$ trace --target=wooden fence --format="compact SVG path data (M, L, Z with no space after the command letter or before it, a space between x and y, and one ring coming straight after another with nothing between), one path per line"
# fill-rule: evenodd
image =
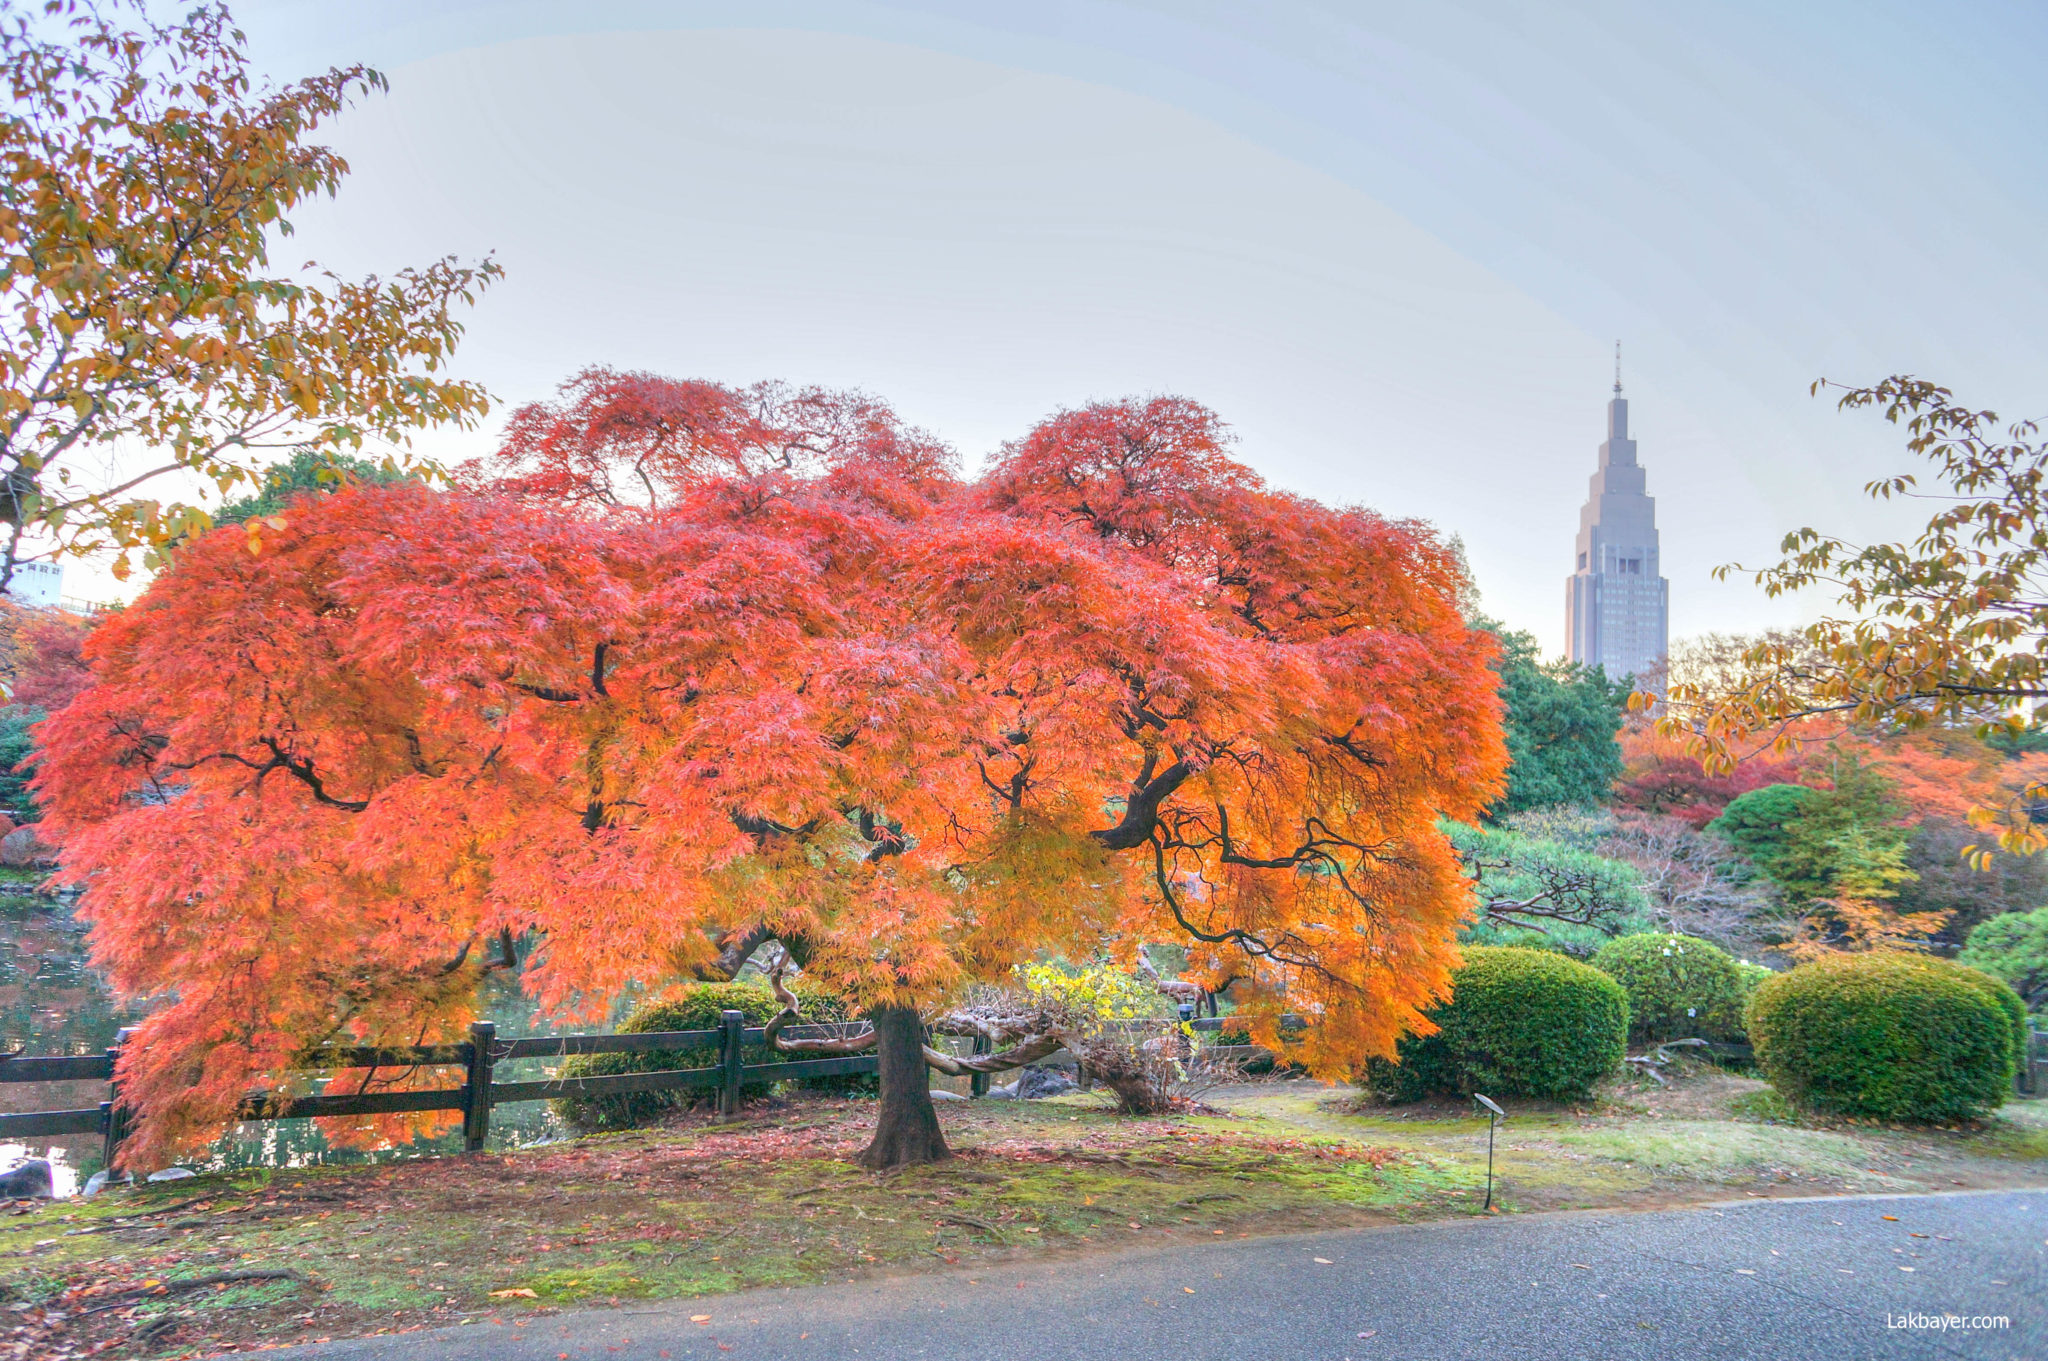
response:
M717 1091L721 1114L736 1115L747 1083L878 1072L874 1054L748 1064L744 1050L765 1045L765 1030L745 1026L743 1013L725 1010L717 1030L576 1035L498 1040L494 1023L472 1023L469 1040L458 1044L387 1047L332 1046L311 1052L295 1066L305 1071L453 1068L462 1071L460 1087L287 1096L252 1092L237 1114L249 1121L436 1111L461 1111L465 1150L480 1151L487 1139L492 1107L509 1103L682 1089ZM123 1030L104 1055L69 1057L0 1056L0 1083L108 1082L109 1099L93 1107L0 1115L0 1142L80 1134L101 1136L104 1164L111 1167L128 1123L114 1076L118 1057L131 1032ZM707 1067L505 1082L494 1078L497 1063L608 1053L714 1050L719 1060ZM792 1038L840 1035L856 1023L793 1025L783 1032ZM1204 1054L1265 1053L1252 1046L1208 1046ZM1188 1022L1197 1031L1218 1031L1228 1021L1205 1017ZM976 1096L988 1092L988 1076L976 1075L971 1086ZM987 1040L976 1036L974 1053L988 1053ZM1297 1030L1305 1023L1289 1015L1282 1026Z
M461 1112L465 1149L480 1151L488 1134L491 1108L507 1103L680 1089L717 1091L721 1113L736 1114L745 1083L877 1072L874 1054L747 1064L744 1049L765 1044L764 1030L746 1027L742 1012L725 1011L716 1030L563 1036L498 1040L494 1023L473 1023L468 1041L458 1044L387 1047L329 1047L311 1052L295 1067L311 1071L452 1068L462 1072L460 1087L287 1096L253 1093L244 1099L238 1118L252 1120L443 1111ZM101 1135L105 1165L111 1166L128 1124L114 1076L120 1049L130 1035L124 1030L104 1055L72 1057L0 1056L0 1083L107 1081L110 1097L95 1107L0 1115L0 1141L79 1134ZM713 1050L718 1061L709 1067L508 1082L495 1081L495 1065L512 1060L676 1050ZM791 1038L842 1034L841 1025L789 1026Z

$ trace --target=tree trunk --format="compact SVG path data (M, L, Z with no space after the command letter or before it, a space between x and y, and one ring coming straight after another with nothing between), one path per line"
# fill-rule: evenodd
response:
M915 1009L900 1007L877 1007L867 1015L876 1034L880 1093L876 1132L870 1145L854 1160L862 1167L878 1170L950 1160L952 1156L944 1141L929 1090L929 1077L923 1050L923 1030L920 1016Z

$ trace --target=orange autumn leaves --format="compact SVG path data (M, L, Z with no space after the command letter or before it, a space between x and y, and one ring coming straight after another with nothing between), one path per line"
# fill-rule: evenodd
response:
M969 482L943 447L865 396L766 385L742 390L594 370L515 419L502 456L465 470L459 491L360 487L302 502L259 559L226 533L201 541L90 643L96 684L46 726L41 785L103 962L123 990L164 996L124 1069L147 1155L213 1131L243 1091L280 1082L292 1054L330 1036L393 1043L454 1036L471 1016L485 942L505 929L531 942L524 981L542 1007L591 1015L662 960L708 966L723 936L758 923L805 946L811 973L862 1002L930 1005L1036 955L1179 942L1211 984L1236 978L1255 1035L1287 1008L1320 1015L1306 1059L1332 1073L1385 1050L1445 988L1468 892L1435 821L1472 815L1498 792L1505 762L1487 640L1459 620L1455 560L1427 528L1273 492L1232 456L1220 421L1179 398L1106 404L1051 418Z

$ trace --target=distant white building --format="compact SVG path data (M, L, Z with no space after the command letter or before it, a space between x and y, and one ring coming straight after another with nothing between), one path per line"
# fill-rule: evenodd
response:
M61 564L40 561L21 563L16 566L6 593L19 604L35 608L57 608L61 602L64 571Z
M1567 585L1567 657L1586 666L1602 666L1612 681L1631 675L1646 680L1660 673L1668 646L1668 584L1661 574L1653 498L1646 494L1644 470L1637 460L1637 443L1628 436L1628 402L1622 397L1618 360L1614 394L1608 406L1608 439L1602 444L1577 538L1575 570Z

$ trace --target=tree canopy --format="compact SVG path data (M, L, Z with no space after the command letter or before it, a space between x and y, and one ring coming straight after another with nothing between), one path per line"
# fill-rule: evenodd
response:
M299 449L288 459L264 470L257 491L225 502L211 514L212 525L242 525L252 520L274 518L306 494L328 492L356 482L383 484L404 480L413 474L347 454L326 454L310 449Z
M1768 786L1739 796L1708 829L1729 839L1796 902L1828 898L1887 899L1914 876L1904 865L1908 836L1902 806L1890 781L1863 762L1855 752L1838 750L1829 764L1828 788L1786 784Z
M2030 1012L2048 1011L2048 907L1994 917L1973 930L1957 961L1986 972L2010 985L2022 998Z
M487 940L532 932L525 980L542 1007L590 1015L660 959L703 969L772 935L814 976L895 1029L958 992L1049 950L1080 958L1149 941L1185 945L1193 980L1234 991L1249 1030L1270 1040L1288 1008L1317 1018L1297 1052L1314 1071L1337 1075L1392 1047L1446 989L1469 892L1438 818L1471 819L1500 792L1505 761L1489 637L1460 620L1454 558L1428 529L1273 491L1230 455L1228 431L1202 406L1169 397L1058 413L1009 447L979 482L963 482L945 449L866 396L769 385L748 390L592 370L552 403L518 413L501 457L465 472L463 491L357 485L296 503L259 557L230 529L203 537L88 643L95 684L46 724L38 783L103 964L124 991L170 995L122 1062L144 1158L211 1131L251 1084L278 1080L292 1054L333 1035L375 1043L455 1036L470 1016Z
M1996 413L1963 407L1945 387L1899 375L1867 388L1845 390L1838 404L1845 410L1872 408L1907 431L1907 450L1931 464L1937 486L1923 490L1918 475L1909 472L1871 482L1865 489L1874 499L1925 498L1939 507L1913 541L1858 544L1806 527L1785 536L1780 562L1752 573L1771 597L1818 587L1835 591L1844 612L1815 622L1795 634L1764 639L1746 653L1737 672L1712 684L1672 684L1662 727L1717 772L1764 746L1789 751L1801 740L1800 724L1823 718L1863 734L1963 726L1984 734L2025 729L2025 713L2048 694L2048 447L2031 421L2001 427ZM2038 785L1979 809L1975 817L2010 851L2029 853L2048 845L2048 834L2031 814L2043 793Z
M451 260L352 282L314 269L275 271L269 257L296 207L337 189L347 163L307 138L383 78L365 66L334 70L278 89L254 85L243 40L223 6L200 6L175 23L153 23L142 4L12 6L0 15L0 78L9 94L0 122L0 444L0 588L24 558L47 552L106 553L124 577L136 553L153 565L166 547L208 524L201 508L160 499L163 478L184 495L193 480L223 493L259 483L263 466L281 450L355 450L374 440L401 451L412 431L441 422L473 423L488 405L483 389L442 372L462 329L456 313L500 272L491 261L464 267ZM246 541L259 545L265 524L249 520Z
M1534 636L1481 620L1500 641L1499 669L1510 763L1506 793L1488 812L1496 818L1533 809L1561 805L1589 807L1606 803L1614 783L1624 770L1616 735L1623 725L1629 688L1625 682L1609 681L1602 670L1565 662L1545 662Z
M1483 827L1452 825L1449 833L1468 872L1475 876L1478 913L1465 937L1487 945L1536 945L1588 956L1612 936L1648 927L1639 875L1630 865L1597 853L1601 830L1591 817L1576 820L1584 825L1559 827L1559 817L1514 818L1507 826Z

